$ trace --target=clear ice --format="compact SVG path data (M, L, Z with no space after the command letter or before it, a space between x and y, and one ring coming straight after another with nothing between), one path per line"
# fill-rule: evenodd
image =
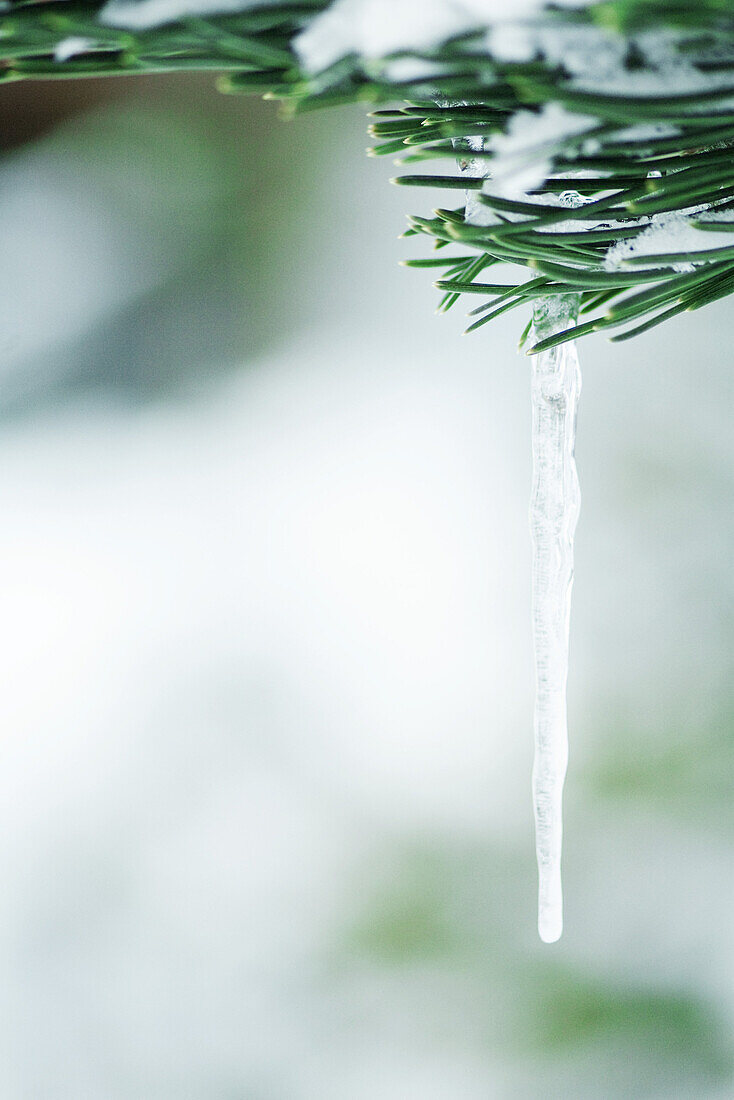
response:
M533 477L530 516L533 551L532 574L532 605L536 682L534 722L535 750L532 782L536 832L536 850L539 874L538 931L543 942L555 942L562 934L563 912L561 873L562 823L562 795L568 756L566 687L567 683L570 603L573 575L573 543L580 503L579 485L574 456L577 408L582 381L575 342L568 342L532 357L532 421ZM575 324L578 303L576 294L537 300L532 321L537 341Z

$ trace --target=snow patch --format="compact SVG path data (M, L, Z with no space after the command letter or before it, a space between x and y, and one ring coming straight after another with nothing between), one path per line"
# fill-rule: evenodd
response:
M316 17L296 41L296 50L305 68L312 72L320 72L344 57L354 54L367 59L379 59L402 51L421 52L433 50L451 37L474 30L490 29L495 24L519 21L537 16L545 5L544 0L514 0L511 5L505 0L336 0L325 11ZM582 6L587 0L561 0L563 6L574 7Z
M427 59L411 56L406 56L389 60L383 65L381 74L384 79L392 83L403 83L428 80L440 73L441 67L438 63Z
M487 146L495 155L491 165L490 189L492 193L505 198L526 198L529 191L542 185L552 171L552 154L556 147L567 138L592 129L597 125L597 120L591 117L570 112L558 104L550 103L539 112L521 111L513 116L505 133L492 136Z
M70 36L59 42L54 51L54 61L62 63L78 55L86 52L95 45L95 41L91 38L79 36Z
M617 270L633 257L650 257L650 267L656 266L656 257L664 254L685 252L692 253L733 245L732 234L727 232L701 231L693 223L691 215L678 212L667 212L652 216L649 228L635 238L620 241L610 248L605 257L604 267L610 271ZM682 261L674 267L682 272L693 271L693 263Z
M255 7L263 6L262 0L110 0L102 9L98 18L101 23L135 31L142 30L191 17L229 14ZM269 4L277 4L281 0L269 0Z
M513 11L512 18L492 24L488 38L488 52L495 60L507 63L525 62L541 56L549 66L561 66L570 75L572 86L592 92L631 96L703 91L731 84L729 69L724 68L719 72L702 71L695 65L696 57L681 49L686 39L680 32L663 28L631 35L622 35L613 30L594 24L576 25L546 17L527 18L525 14ZM637 62L630 62L636 56Z

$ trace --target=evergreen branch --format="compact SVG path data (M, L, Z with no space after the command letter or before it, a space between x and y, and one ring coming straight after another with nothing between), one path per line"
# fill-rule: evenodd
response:
M398 185L465 191L465 206L411 219L407 236L429 236L438 248L456 244L468 251L434 259L406 261L409 267L443 267L441 310L450 308L462 294L485 296L469 331L539 295L579 294L584 323L529 348L534 352L586 333L631 325L612 339L626 339L684 311L696 309L734 292L734 161L734 0L598 0L581 7L545 10L519 25L528 47L513 50L482 27L470 27L429 47L406 44L375 59L345 45L332 62L311 72L304 59L303 40L329 13L329 0L265 3L224 14L202 13L155 24L153 0L113 0L112 4L35 0L12 0L0 16L0 80L57 79L201 69L217 70L220 90L232 94L259 92L280 100L287 115L353 100L377 105L370 127L374 155L399 157L402 163L450 160L448 171L398 176ZM539 273L524 281L489 283L478 281L488 266L509 263Z

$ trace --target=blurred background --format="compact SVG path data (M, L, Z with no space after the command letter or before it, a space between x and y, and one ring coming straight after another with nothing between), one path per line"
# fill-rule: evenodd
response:
M430 272L401 270L398 259L425 254L412 240L398 241L406 212L428 210L437 198L390 188L391 164L365 158L365 113L357 107L281 122L272 103L218 97L208 76L3 86L0 90L0 583L2 683L0 694L0 1094L4 1100L495 1100L734 1097L733 805L734 777L734 455L731 303L689 315L627 345L587 340L577 454L582 484L569 694L572 745L565 813L566 932L557 946L541 945L535 930L536 880L530 788L533 676L530 640L529 369L515 347L526 318L512 313L463 341L461 313L437 317Z

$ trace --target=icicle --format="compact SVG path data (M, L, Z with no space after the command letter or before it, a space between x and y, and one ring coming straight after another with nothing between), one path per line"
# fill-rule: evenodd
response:
M538 927L540 938L549 943L558 940L562 931L561 845L562 841L562 792L568 757L566 696L570 602L573 573L573 541L580 503L579 486L574 457L577 405L582 382L575 342L569 342L532 357L532 410L533 483L530 512L532 541L533 629L536 673L536 694L534 719L535 747L533 790L536 830L536 850L539 874ZM537 300L532 321L538 341L576 323L578 296L573 294Z
M532 582L533 596L533 631L536 673L536 694L534 720L535 750L532 781L536 831L536 852L539 872L538 929L541 940L550 943L560 939L563 923L561 871L562 824L562 795L568 756L566 696L570 602L573 573L573 539L581 500L574 456L577 405L582 382L575 342L569 342L533 357L532 396L533 418L533 484L530 513L533 548ZM537 341L576 324L580 296L572 294L536 299L532 320ZM481 225L497 216L480 202L477 190L466 191L465 220ZM487 174L487 161L459 159L460 170L473 177ZM575 208L587 201L574 189L560 194L559 205ZM472 148L487 149L484 138L469 139Z

